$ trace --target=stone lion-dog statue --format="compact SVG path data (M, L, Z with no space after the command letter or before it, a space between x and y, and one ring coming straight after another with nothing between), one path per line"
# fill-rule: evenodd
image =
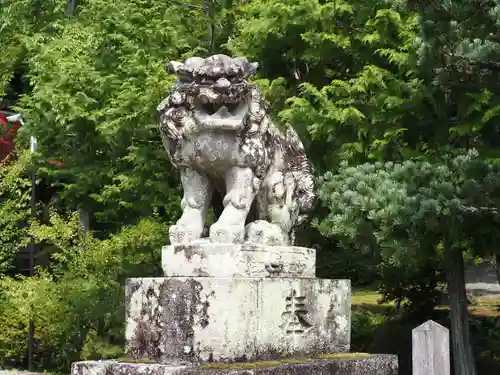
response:
M294 243L295 228L305 221L316 200L314 179L311 164L307 158L303 145L294 129L288 125L284 135L273 125L268 114L268 108L258 88L247 80L255 73L258 65L243 58L234 58L218 54L207 58L191 57L183 63L172 61L167 64L167 69L178 77L169 96L160 103L157 109L160 115L159 131L165 148L174 167L179 168L184 197L181 202L182 214L176 224L170 227L169 234L171 244L187 244L197 240L221 243L258 243L270 245L289 245ZM208 239L202 239L208 210L212 206L217 220L209 228Z

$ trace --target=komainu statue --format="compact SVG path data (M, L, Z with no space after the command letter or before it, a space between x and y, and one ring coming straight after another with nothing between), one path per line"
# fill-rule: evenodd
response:
M311 165L306 156L303 145L293 128L289 126L283 136L271 122L261 92L247 80L256 70L258 64L249 62L244 58L234 58L224 55L214 55L205 59L198 57L189 58L184 63L170 62L167 67L176 74L178 79L170 95L159 104L158 109L160 116L159 129L164 146L173 165L180 169L182 186L184 194L181 202L182 216L170 229L170 240L172 244L186 244L202 238L208 209L212 206L217 220L209 227L209 241L221 243L241 243L246 241L271 245L286 245L294 242L294 229L305 220L315 201L314 182Z

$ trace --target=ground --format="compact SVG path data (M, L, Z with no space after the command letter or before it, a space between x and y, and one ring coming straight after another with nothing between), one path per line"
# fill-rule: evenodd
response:
M352 303L354 307L362 307L374 312L378 312L385 309L389 310L395 305L390 303L379 304L378 301L381 299L382 295L373 290L361 289L363 290L355 290L352 297ZM500 311L497 306L500 306L500 296L495 298L488 296L483 296L481 297L476 297L473 304L469 306L469 310L473 316L500 316ZM437 308L443 310L449 309L447 305L442 305Z
M472 298L473 303L469 306L469 310L473 316L484 316L495 317L500 316L500 311L497 306L500 306L500 285L498 282L493 265L488 261L475 265L469 265L466 270L466 288L469 294ZM374 312L379 312L382 310L390 309L395 305L391 304L377 304L381 297L381 295L372 289L362 289L353 291L352 302L353 306L362 307ZM437 308L444 311L448 308L445 303Z
M411 357L412 347L411 330L428 319L433 319L439 323L449 327L449 315L447 311L449 307L444 303L436 309L432 316L424 317L412 317L397 314L395 305L390 303L378 304L382 296L374 289L358 289L353 290L352 302L353 320L351 350L360 352L397 354L399 358L400 375L410 375L412 371ZM472 302L469 306L472 342L479 375L496 375L500 374L500 314L500 289L496 277L492 277L493 269L487 265L469 267L466 274L468 295Z

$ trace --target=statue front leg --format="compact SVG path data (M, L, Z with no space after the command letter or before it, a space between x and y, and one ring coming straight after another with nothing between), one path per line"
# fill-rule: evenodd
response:
M210 228L210 238L212 242L225 243L240 243L244 241L245 222L253 201L260 187L260 181L250 168L238 167L233 167L225 174L226 186L226 194L223 201L224 208L218 220Z
M183 189L183 197L181 201L182 214L176 225L170 226L169 235L171 244L185 244L197 239L201 238L209 205L212 195L212 188L208 177L194 170L184 167L181 171L181 181Z

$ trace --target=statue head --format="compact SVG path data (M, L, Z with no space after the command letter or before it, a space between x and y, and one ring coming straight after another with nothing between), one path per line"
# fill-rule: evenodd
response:
M167 69L176 75L178 79L176 86L177 91L186 95L192 103L194 117L200 124L215 124L223 122L230 122L233 126L242 125L249 110L249 95L253 87L246 79L256 72L259 63L251 63L245 58L232 58L226 55L218 54L207 58L195 57L187 59L184 63L172 61L167 64Z

